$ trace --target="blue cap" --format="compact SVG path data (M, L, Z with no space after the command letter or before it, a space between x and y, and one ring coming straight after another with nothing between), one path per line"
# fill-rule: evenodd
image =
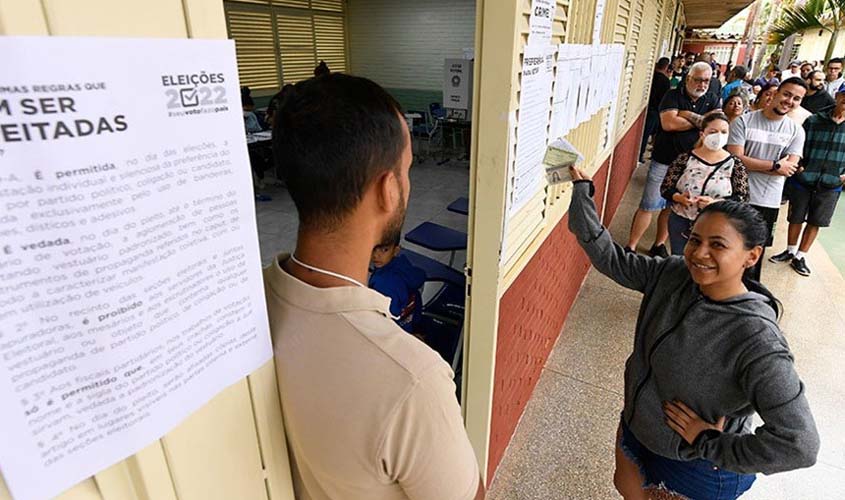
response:
M845 83L844 81L837 90L836 93L837 94L845 92Z

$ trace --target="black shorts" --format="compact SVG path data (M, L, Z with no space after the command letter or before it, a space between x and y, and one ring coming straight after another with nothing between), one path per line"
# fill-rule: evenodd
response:
M788 189L789 208L788 213L788 223L793 224L802 224L806 222L810 225L818 227L828 227L834 214L841 192L833 190L814 189L801 186L790 185Z
M775 228L779 213L779 208L762 207L760 206L752 205L761 215L765 222L767 227L768 236L764 247L770 247L773 243Z

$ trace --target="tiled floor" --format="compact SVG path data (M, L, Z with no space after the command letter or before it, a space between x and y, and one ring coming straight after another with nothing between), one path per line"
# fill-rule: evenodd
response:
M614 436L622 404L624 362L631 349L633 329L640 300L639 294L622 288L592 270L568 318L493 482L488 498L498 500L619 499L612 485ZM822 438L822 447L817 465L809 469L765 477L760 476L752 489L744 498L762 500L805 500L845 499L845 427L841 425L845 396L845 281L821 245L815 245L808 258L814 269L810 278L800 277L786 265L764 265L763 280L783 303L786 310L781 322L796 358L797 368L807 388L807 392ZM627 238L630 220L643 186L646 168L640 167L635 175L610 230L618 240ZM785 224L782 220L775 248L785 245ZM652 232L642 242L641 247L651 244Z
M411 183L411 193L403 233L411 230L421 223L427 221L433 221L445 226L465 232L467 231L467 217L447 211L446 207L458 197L467 196L469 179L467 162L454 160L439 166L430 159L413 165L410 171ZM261 192L271 197L272 201L256 202L256 213L262 264L267 265L277 253L293 251L296 240L297 218L294 204L284 186L269 186ZM404 241L402 245L446 263L450 260L447 252L431 252ZM455 266L459 268L465 261L465 251L456 253Z
M834 264L838 267L841 273L845 276L845 194L842 194L838 203L836 212L829 228L822 229L819 234L819 240L825 248Z

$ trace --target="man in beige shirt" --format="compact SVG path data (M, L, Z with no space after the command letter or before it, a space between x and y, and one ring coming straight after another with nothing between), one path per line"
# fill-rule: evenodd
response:
M294 255L279 255L265 271L266 294L285 424L292 462L296 496L300 499L365 500L397 499L468 500L485 496L475 457L465 432L450 367L432 350L396 325L390 316L390 300L365 286L372 248L393 239L401 230L410 191L409 170L411 162L410 134L396 102L371 80L335 73L299 83L280 105L275 119L273 150L299 214L298 239Z

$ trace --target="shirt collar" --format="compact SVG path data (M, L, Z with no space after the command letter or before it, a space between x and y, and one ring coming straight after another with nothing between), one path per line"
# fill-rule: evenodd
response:
M390 299L371 289L359 287L354 285L328 288L321 288L315 287L291 275L281 267L280 263L287 260L291 254L284 253L276 256L270 265L265 270L269 292L299 308L318 313L337 313L371 311L390 317Z
M840 126L845 125L845 122L839 123L837 123L834 121L832 116L834 112L834 109L830 109L832 110L829 110L819 114L834 125L836 126Z

